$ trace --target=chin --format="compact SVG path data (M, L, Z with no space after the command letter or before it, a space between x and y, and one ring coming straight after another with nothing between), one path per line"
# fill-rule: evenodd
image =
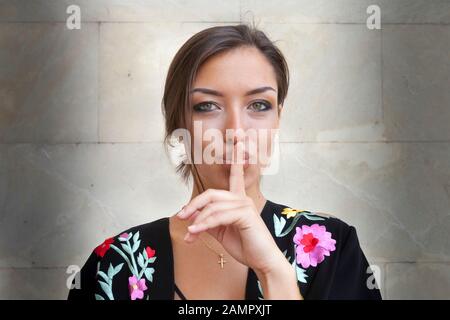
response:
M229 189L229 183L230 165L224 164L215 164L208 167L206 172L202 170L201 174L202 178L208 181L206 184L209 188L227 190ZM244 170L244 174L246 185L247 186L252 183L253 180L257 180L259 173L259 166L255 164L251 164L246 168Z

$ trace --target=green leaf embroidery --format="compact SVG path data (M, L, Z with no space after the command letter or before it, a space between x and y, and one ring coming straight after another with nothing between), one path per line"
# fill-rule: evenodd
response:
M107 283L110 283L110 278L102 271L98 271L97 274L103 278Z
M286 220L282 217L278 218L276 214L273 215L274 224L274 228L276 236L279 237L286 223Z
M147 252L144 247L143 251L143 255L146 261L148 258Z
M118 274L121 270L124 264L125 263L122 263L118 265L114 268L114 275Z
M98 275L106 281L106 282L98 280L99 283L103 290L107 295L110 300L114 300L113 294L112 291L112 284L113 278L116 274L120 272L124 264L123 262L115 267L110 263L108 268L107 275L102 271L98 270L96 275ZM99 296L101 298L104 300L103 297Z
M98 282L103 290L110 300L114 300L114 299L111 288L108 284L102 281L98 280Z
M261 297L258 297L259 300L264 300L263 295L263 291L259 280L257 280L257 283L258 287Z
M139 253L137 261L140 267L143 268L144 268L144 258L142 254L143 253Z
M134 269L136 273L134 273L135 276L139 279L140 279L140 275L139 275L137 266L135 258L133 253L134 253L135 250L133 250L132 252L130 243L131 242L127 241L127 247L129 250L128 252L131 258L131 261L133 265L133 269Z
M133 266L128 258L122 250L121 250L117 247L115 245L111 244L111 248L117 252L126 262L132 274L138 273L137 272L137 270L135 271Z
M302 215L303 214L297 214L291 221L290 225L286 228L286 230L278 235L278 237L283 237L289 233L296 225L298 220L299 220Z
M121 245L125 252L126 252L131 255L132 255L131 249L130 249L129 245L125 243L121 243Z
M98 300L105 300L101 295L97 294L95 294L95 299Z
M133 243L136 243L138 241L140 233L139 235L139 231L137 231L135 235L133 237Z
M316 221L325 220L324 218L316 216L314 217L308 214L304 213L303 216L304 216L308 219L312 221Z
M108 278L111 279L114 277L114 270L115 272L114 268L110 262L108 270Z
M292 264L296 271L297 279L298 281L303 283L307 283L307 282L306 278L308 277L305 270L297 265L296 260L295 262L295 258Z
M135 242L132 249L132 250L134 254L138 249L140 245L141 241L139 240Z
M151 282L153 282L153 278L154 268L146 268L144 273L146 278Z

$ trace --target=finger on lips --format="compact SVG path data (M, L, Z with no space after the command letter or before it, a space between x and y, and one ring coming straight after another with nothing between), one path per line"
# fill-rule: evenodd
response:
M194 198L176 214L180 219L184 219L188 218L193 220L193 223L188 227L188 231L183 239L188 242L194 242L200 232L212 228L233 223L238 219L240 213L237 209L244 206L242 202L242 195L246 195L245 191L244 168L243 170L244 158L243 142L239 141L233 149L233 161L230 167L229 182L229 191L225 190L209 189ZM239 203L235 200L241 200ZM234 203L229 200L234 200Z
M243 165L244 157L243 142L239 141L235 146L233 150L233 158L235 159L231 165L230 169L229 184L230 192L238 194L245 195L245 185Z

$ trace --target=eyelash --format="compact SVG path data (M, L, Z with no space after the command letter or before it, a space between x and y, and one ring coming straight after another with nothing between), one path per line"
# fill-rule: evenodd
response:
M214 102L210 101L206 101L193 106L194 111L197 112L211 112L214 110L201 110L200 108L206 105L211 104L216 105ZM251 105L258 103L259 103L265 106L265 109L260 111L255 111L258 112L263 112L268 111L273 108L270 102L266 100L257 100L259 101L254 101Z

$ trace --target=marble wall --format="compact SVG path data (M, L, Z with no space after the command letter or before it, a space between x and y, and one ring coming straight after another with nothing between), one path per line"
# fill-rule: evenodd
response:
M282 163L278 174L264 177L262 187L267 198L277 202L314 211L331 213L356 227L361 244L370 262L380 267L382 295L387 299L449 299L450 292L450 0L295 0L285 1L235 0L211 2L204 0L177 1L99 0L0 0L0 299L66 299L66 269L68 265L81 265L95 246L126 228L175 213L189 199L190 189L181 183L162 147L163 125L160 107L164 77L173 54L189 36L209 26L254 21L278 44L286 56L291 70L291 84L281 128ZM66 26L66 9L71 3L81 6L81 30L69 30ZM371 3L381 7L381 29L368 30L366 9Z

